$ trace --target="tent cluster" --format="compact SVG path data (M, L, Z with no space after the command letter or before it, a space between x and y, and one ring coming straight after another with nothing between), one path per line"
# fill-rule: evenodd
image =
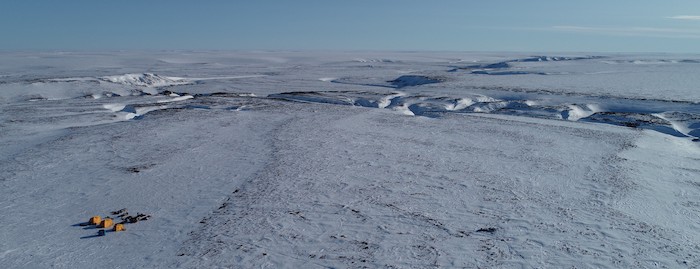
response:
M125 226L126 224L135 223L141 221L147 220L152 216L148 215L139 213L134 216L129 215L126 208L114 211L110 213L117 218L121 219L121 222L115 224L114 218L108 217L103 218L98 215L91 217L88 222L83 224L83 226L92 225L96 226L97 228L101 228L98 232L98 236L104 236L106 232L105 229L111 229L115 232L126 231Z

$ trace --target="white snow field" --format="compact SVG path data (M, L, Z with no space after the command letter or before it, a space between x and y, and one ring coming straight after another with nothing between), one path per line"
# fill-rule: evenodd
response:
M77 53L66 52L0 53L0 206L0 268L633 268L700 268L700 55L454 53L442 52L210 52L206 51ZM152 216L147 220L126 224L126 231L98 235L95 226L79 226L95 214L105 217L122 208Z

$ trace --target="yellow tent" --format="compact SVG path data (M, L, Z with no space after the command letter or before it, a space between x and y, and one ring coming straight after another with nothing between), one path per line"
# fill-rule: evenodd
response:
M101 217L99 216L92 216L94 217L90 218L89 223L91 225L99 225L101 222Z
M113 224L113 220L109 218L106 218L100 223L99 227L102 228L108 228L112 226Z

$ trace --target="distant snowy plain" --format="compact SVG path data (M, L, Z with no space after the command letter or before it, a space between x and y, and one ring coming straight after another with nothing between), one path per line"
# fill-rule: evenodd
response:
M97 266L132 268L567 268L700 268L700 55L560 54L382 52L179 52L42 53L0 53L0 250L0 268L89 268ZM127 230L96 238L97 228L76 225L95 215L109 216L109 212L123 208L152 215L152 219L127 225Z

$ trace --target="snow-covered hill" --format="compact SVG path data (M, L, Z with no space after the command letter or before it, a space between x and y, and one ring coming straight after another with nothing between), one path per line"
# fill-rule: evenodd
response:
M150 73L144 73L140 74L129 74L113 76L108 76L100 77L100 79L105 81L127 85L133 86L154 87L159 87L190 84L192 82L184 78L176 77L172 77L162 76Z

